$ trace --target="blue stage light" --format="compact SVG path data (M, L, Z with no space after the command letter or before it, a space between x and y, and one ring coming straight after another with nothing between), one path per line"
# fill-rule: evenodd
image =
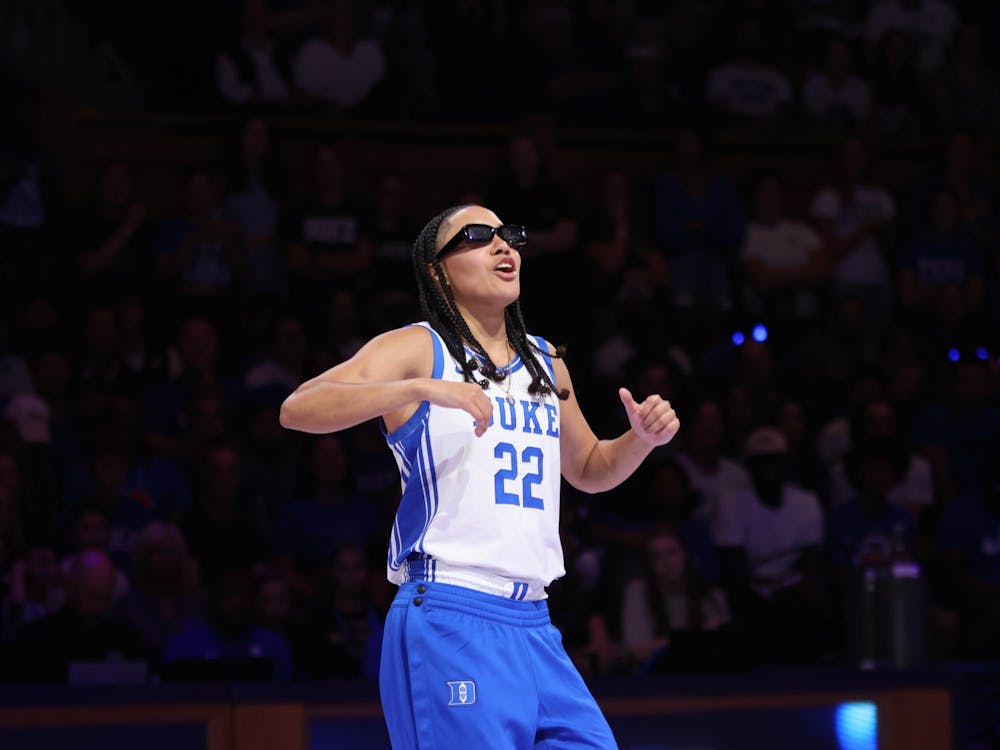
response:
M766 341L768 337L768 332L766 327L762 324L756 324L752 331L752 336L755 341L760 342Z
M951 348L948 352L948 357L949 361L954 363L959 361L961 357L960 351L956 348Z
M745 338L744 334L740 331L734 331L731 337L732 343L736 346L742 346L745 342Z
M877 706L871 702L853 702L839 705L836 710L835 719L836 736L841 750L877 750Z
M976 350L976 355L979 360L983 361L987 361L989 357L989 353L985 347L978 347Z

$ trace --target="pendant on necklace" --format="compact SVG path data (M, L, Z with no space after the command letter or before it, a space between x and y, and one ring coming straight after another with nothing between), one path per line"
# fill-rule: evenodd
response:
M513 405L515 402L515 400L513 396L509 394L506 395L506 400L509 404Z

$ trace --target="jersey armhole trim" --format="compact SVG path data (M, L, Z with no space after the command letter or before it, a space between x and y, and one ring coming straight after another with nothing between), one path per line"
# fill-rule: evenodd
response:
M416 411L398 428L392 433L388 432L384 420L379 417L379 423L380 429L387 442L392 445L404 444L415 435L421 431L427 420L430 406L429 401L423 401L418 407Z
M542 359L547 369L554 384L555 384L556 380L552 358L549 353L549 345L547 341L540 336L533 336L536 343L541 350Z
M430 405L428 401L423 401L409 418L392 433L388 432L383 418L379 418L379 427L387 442L394 444L403 443L409 437L418 431L426 420ZM412 324L426 329L431 337L433 348L433 361L431 378L441 380L444 368L444 359L443 344L439 335L429 324L422 322Z
M429 323L423 322L411 324L411 325L421 327L426 329L431 337L433 345L433 364L431 377L434 379L441 379L443 374L444 362L444 346L440 336Z

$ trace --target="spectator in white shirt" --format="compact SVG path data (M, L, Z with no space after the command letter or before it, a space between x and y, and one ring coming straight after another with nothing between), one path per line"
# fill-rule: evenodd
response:
M860 138L851 136L845 140L840 150L837 179L821 188L814 198L810 210L833 265L832 288L835 298L854 296L863 302L875 336L884 333L890 317L892 297L892 280L885 255L886 235L896 215L895 201L888 191L868 179L870 161L865 143Z
M374 38L360 36L357 19L351 0L331 0L328 30L326 36L311 39L304 43L297 56L294 67L296 84L306 95L341 109L351 109L363 103L384 76L385 62L382 51Z
M677 462L684 470L693 489L697 491L699 502L693 513L695 517L711 526L721 500L724 495L750 486L750 478L745 469L740 463L723 455L726 428L723 410L720 404L712 399L704 399L696 406L683 452L677 457Z
M748 226L740 259L746 274L747 283L744 289L746 308L749 313L764 316L775 324L784 321L784 326L815 319L819 312L818 287L829 278L830 264L822 239L805 222L786 217L783 181L779 175L767 170L755 177L752 197L753 217Z
M751 627L759 630L759 642L762 649L773 648L776 656L818 656L830 647L833 625L830 601L823 582L821 548L824 537L823 513L817 495L786 482L788 445L784 435L774 427L761 427L749 435L746 447L746 460L753 482L751 487L726 496L716 524L715 534L724 575L734 608L750 615Z
M717 66L709 71L706 92L706 99L723 114L753 121L770 121L778 117L786 109L792 98L791 86L787 77L778 67L767 62L759 22L751 17L742 21L736 34L738 49L737 56L730 62Z
M854 498L856 492L850 483L846 466L846 456L851 447L860 443L881 440L901 445L904 456L901 474L888 493L887 501L908 510L916 519L935 502L935 489L932 465L927 459L918 453L906 450L906 436L901 434L897 426L896 411L892 403L884 399L877 399L862 405L853 419L853 424L845 419L848 439L845 450L830 467L831 503L835 506L844 505ZM835 428L831 423L829 429Z
M803 87L802 96L802 107L807 115L823 125L840 129L862 126L868 120L870 112L870 88L868 82L852 72L853 64L850 47L844 39L836 37L828 42L824 67L808 76Z
M823 542L823 516L821 506L815 494L787 483L785 479L788 445L783 433L772 427L760 427L747 439L746 458L752 479L752 485L725 495L714 529L716 542L722 551L738 550L741 554L750 586L766 595L799 579L798 563L807 550L818 549ZM727 565L727 555L723 555L723 566Z

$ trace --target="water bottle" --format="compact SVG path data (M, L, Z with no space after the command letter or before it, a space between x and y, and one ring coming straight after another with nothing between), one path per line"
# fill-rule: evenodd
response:
M874 669L882 659L884 651L881 641L882 633L880 626L880 600L885 587L884 580L886 576L885 558L879 545L873 541L868 541L857 561L858 567L851 573L846 590L845 621L847 628L847 645L849 662L864 670Z
M904 527L897 525L893 532L890 561L883 604L885 640L893 666L902 669L924 666L928 659L928 633L929 605L927 587L919 565L906 548Z

